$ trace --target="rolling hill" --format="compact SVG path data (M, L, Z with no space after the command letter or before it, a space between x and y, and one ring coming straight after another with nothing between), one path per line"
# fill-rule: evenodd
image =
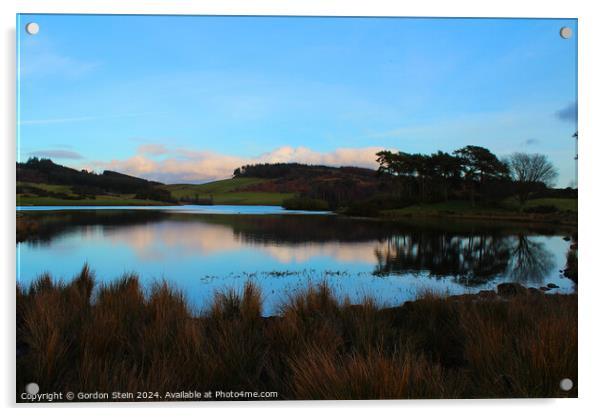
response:
M224 205L282 205L283 201L294 196L294 193L282 192L261 192L248 190L251 187L267 181L265 179L257 178L233 178L202 184L182 184L162 185L161 188L169 191L174 198L183 203L192 203Z
M99 174L82 170L82 171L56 164L48 159L33 158L24 163L17 163L16 170L16 183L17 205L164 205L178 203L167 190L159 188L163 184L112 171L105 171Z
M244 166L234 171L234 178L196 185L185 184L165 185L160 187L170 191L173 197L182 202L242 205L283 205L285 201L300 195L317 200L328 201L366 196L375 192L380 182L374 170L352 167L333 167L292 163L267 164Z
M269 205L282 205L286 201L300 195L307 195L315 199L349 198L354 195L364 195L377 188L378 180L374 171L360 168L340 168L295 164L273 164L246 166L237 169L233 178L202 184L163 184L112 171L105 171L100 174L78 170L57 164L48 159L34 158L25 163L17 163L17 205L169 205L178 204Z

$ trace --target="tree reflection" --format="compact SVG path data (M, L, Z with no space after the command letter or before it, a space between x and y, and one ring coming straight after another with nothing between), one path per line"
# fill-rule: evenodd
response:
M423 224L413 220L407 223L361 220L335 216L267 215L210 215L176 214L151 210L129 211L100 211L38 212L20 213L18 217L36 225L30 232L18 234L18 241L25 241L29 244L50 244L53 239L68 233L84 232L92 228L132 246L143 247L178 246L178 253L188 252L197 255L208 252L225 252L244 247L253 247L263 250L283 263L299 261L311 266L312 258L318 256L334 259L343 265L360 261L375 265L373 272L377 276L417 274L440 278L450 278L466 286L479 285L499 277L518 282L540 282L554 269L554 259L545 242L536 237L542 235L559 235L548 229L530 229L528 225L506 226L502 224L437 222ZM576 264L576 244L575 252L569 260ZM156 250L142 258L156 257Z
M514 281L521 282L531 281L540 282L553 268L552 254L545 248L544 244L524 235L475 234L465 235L455 235L442 232L440 233L419 232L392 236L386 240L386 244L378 246L374 251L377 262L374 274L381 276L396 274L419 273L438 278L453 277L456 282L468 285L478 285L498 277L507 277Z
M521 235L514 237L510 260L508 267L508 275L514 282L523 283L527 281L541 283L550 272L554 266L553 257L551 252L547 250L543 242Z

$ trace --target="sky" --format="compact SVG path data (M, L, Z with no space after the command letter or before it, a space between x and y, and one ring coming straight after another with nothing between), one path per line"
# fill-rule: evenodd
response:
M501 158L516 152L545 153L559 170L558 186L574 185L574 133L577 129L577 21L573 19L467 19L163 16L21 15L17 19L18 161L25 161L31 156L46 157L67 166L99 172L108 169L168 183L201 183L230 177L235 168L248 163L289 162L377 167L374 154L383 149L425 153L452 151L469 144L487 147ZM26 34L25 24L36 21L40 28L38 35ZM563 39L559 34L561 26L573 28L573 38Z

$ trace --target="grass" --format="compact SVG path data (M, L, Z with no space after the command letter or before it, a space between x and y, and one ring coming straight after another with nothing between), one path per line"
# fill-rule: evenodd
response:
M576 397L577 387L567 393L560 390L558 381L567 377L577 382L577 295L548 295L526 290L508 298L471 296L443 298L426 292L419 300L385 310L367 297L359 306L338 300L326 284L312 286L304 291L291 293L276 317L262 318L262 296L257 286L247 283L242 291L225 290L216 294L210 307L201 314L193 314L180 293L161 282L145 293L135 275L127 275L115 283L98 285L86 266L70 284L57 283L48 275L42 276L28 288L17 286L17 391L22 392L26 383L36 380L42 391L155 391L159 392L188 390L207 391L223 390L276 391L279 399L377 399L412 398Z
M577 213L578 203L578 199L564 198L540 198L527 201L525 205L526 208L531 208L539 206L552 206L556 207L559 211L569 211ZM518 209L518 204L515 198L513 198L504 202L511 208Z
M29 196L17 194L17 206L99 206L150 206L175 205L172 203L167 203L158 201L138 199L134 198L134 194L110 195L100 195L93 199L62 199L53 197Z
M432 215L444 213L472 213L485 211L482 207L477 206L473 207L469 201L450 201L448 202L426 204L420 204L408 206L403 208L387 210L381 211L385 214L413 215L422 214L427 215L432 214Z
M186 197L194 197L196 193L203 194L218 194L237 191L242 188L265 182L265 179L255 178L232 178L230 179L220 180L203 184L182 184L164 185L163 188L171 191L173 196L177 198Z
M200 199L207 199L212 198L214 204L223 205L282 205L283 201L294 196L294 193L254 192L244 191L247 187L265 182L265 179L255 178L233 178L199 185L185 184L164 185L163 188L169 190L176 199L193 199L197 197Z
M380 216L391 219L409 216L429 216L471 218L478 218L510 220L547 221L573 223L577 223L577 199L548 198L534 199L527 202L526 207L531 208L541 206L556 206L560 212L549 215L536 215L519 212L518 202L513 198L509 198L496 206L485 206L477 204L475 207L468 201L452 201L429 204L413 205L403 208L398 209L384 210L380 212Z
M17 186L24 186L36 188L51 192L59 193L63 193L70 196L77 196L73 192L71 186L65 185L58 185L39 183L21 182L17 182Z
M117 194L97 195L94 199L90 198L80 199L65 199L54 196L44 196L29 194L17 194L16 198L17 206L88 206L92 205L103 206L128 205L134 206L161 205L174 205L159 201L139 199L134 198L135 194ZM71 197L79 196L73 192L71 186L65 185L57 185L38 183L18 182L16 186L24 186L36 188L46 191L57 193L61 193Z

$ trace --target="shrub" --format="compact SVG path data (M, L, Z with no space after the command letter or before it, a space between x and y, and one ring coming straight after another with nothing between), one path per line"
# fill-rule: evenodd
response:
M323 200L319 199L310 198L304 197L293 197L295 198L290 198L283 201L282 205L285 209L290 210L322 211L328 210L329 206L327 202Z

